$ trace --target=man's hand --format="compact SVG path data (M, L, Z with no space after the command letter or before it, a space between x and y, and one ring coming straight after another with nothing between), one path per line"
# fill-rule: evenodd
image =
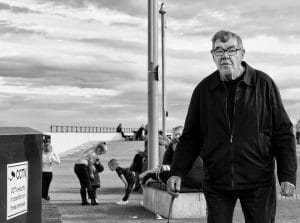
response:
M280 192L282 196L293 196L293 194L295 190L295 185L291 184L293 183L287 182L281 182L281 192Z
M173 196L177 197L179 192L181 188L181 177L176 176L172 176L168 179L167 184L167 192Z

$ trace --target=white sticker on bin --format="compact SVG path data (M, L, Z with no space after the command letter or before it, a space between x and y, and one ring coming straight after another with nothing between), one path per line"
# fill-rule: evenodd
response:
M28 199L28 161L24 161L26 162L22 162L7 164L7 220L11 219L22 214L27 213Z

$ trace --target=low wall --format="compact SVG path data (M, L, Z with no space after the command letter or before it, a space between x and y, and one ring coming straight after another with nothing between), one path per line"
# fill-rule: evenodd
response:
M51 137L51 143L53 147L53 148L57 153L61 153L64 152L89 141L118 141L123 140L123 139L120 133L62 133L48 132L44 132L45 135L50 135Z

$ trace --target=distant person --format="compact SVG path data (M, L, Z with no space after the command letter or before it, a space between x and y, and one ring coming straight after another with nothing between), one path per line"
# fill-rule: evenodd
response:
M52 164L54 163L59 164L60 162L60 160L59 155L54 152L51 144L51 140L50 137L46 137L43 142L42 149L42 198L46 200L50 200L50 197L48 193L49 191L49 189L53 176Z
M179 139L182 134L183 130L183 126L177 126L173 128L173 136L169 145L164 155L163 160L163 164L171 166L172 162L173 162L173 158L175 150L179 141Z
M147 170L147 146L148 140L147 136L148 130L148 124L146 124L144 128L145 132L144 143L144 149L142 150L138 149L137 152L134 157L131 165L130 165L129 169L135 173L136 180L135 181L135 186L133 190L134 191L138 191L142 188L141 187L139 180L139 174L146 170Z
M141 186L139 182L139 174L141 174L143 167L143 163L145 158L145 154L144 151L137 150L137 155L136 153L133 159L132 163L129 168L130 170L131 171L135 173L135 186L133 190L134 191L139 191L141 188Z
M171 174L170 170L171 170L173 160L175 151L181 135L183 130L183 126L178 126L173 128L173 137L164 155L162 165L158 165L158 167L154 169L143 172L139 177L143 184L147 184L147 182L155 180L155 181L159 181L163 184L166 184ZM199 155L194 162L192 167L183 180L183 185L190 187L198 188L202 189L203 179L204 174L203 169L203 161Z
M108 163L109 169L112 171L116 171L117 174L124 184L125 188L125 194L121 201L119 201L115 204L122 205L126 205L128 202L129 197L135 183L135 177L132 171L129 170L129 168L123 168L119 166L119 164L118 160L114 159L111 159Z
M104 168L100 161L100 159L99 159L94 162L96 163L89 163L89 168L88 168L90 176L90 180L93 193L94 196L97 203L98 203L97 196L97 189L101 187L101 183L99 173L103 172L104 170Z
M117 133L121 133L122 137L122 138L126 138L125 137L122 127L122 124L121 123L117 126L116 131Z
M141 174L143 172L147 171L148 167L148 123L145 127L144 147L144 151L142 151L138 150L138 153L134 156L133 161L130 167L130 170L134 172L135 172L136 180L134 191L139 191L141 188L139 178L139 174ZM169 141L168 139L163 137L162 134L162 132L160 130L158 138L159 144L157 149L159 150L159 156L162 157L165 152L167 144L168 146Z
M144 140L145 136L145 128L143 124L141 126L136 133L135 140L141 141Z
M107 146L106 142L101 142L95 145L94 145L80 153L80 154L77 159L74 166L74 171L78 178L80 183L81 189L80 187L80 192L82 203L80 204L85 205L89 205L86 194L88 193L89 197L91 200L91 205L96 205L98 204L95 199L95 195L92 187L90 178L91 174L90 175L91 171L89 169L91 164L96 164L102 154L105 154L107 151Z
M173 137L163 155L162 165L158 165L158 167L151 170L144 171L139 178L145 183L149 177L150 178L157 180L158 179L157 172L161 172L161 179L163 183L166 183L166 180L169 178L170 172L171 167L173 159L173 155L176 148L178 142L183 130L183 126L178 126L173 128ZM159 137L160 146L163 146L167 143L163 140L162 136L162 132L160 132Z
M162 162L163 156L166 149L169 143L169 139L168 138L163 136L163 132L161 131L159 131L158 134L158 147L157 147L159 155L159 164L163 163ZM144 143L145 148L144 149L144 153L145 159L143 160L142 171L143 172L147 170L148 168L148 134L147 134L145 138ZM146 132L148 133L148 124L146 127Z
M171 170L173 176L168 179L168 190L171 194L180 191L182 179L191 167L199 153L203 159L204 167L204 190L208 211L208 223L227 223L232 222L233 212L238 198L247 223L270 223L275 221L276 203L275 160L278 179L282 196L292 196L295 190L297 169L297 160L295 146L295 139L291 122L284 108L278 88L272 79L265 73L252 67L243 60L245 52L241 38L236 33L222 30L213 35L211 55L218 69L201 81L193 91L187 115L183 132L175 152Z
M159 164L162 164L164 155L168 146L169 146L170 142L169 138L164 136L163 135L163 131L159 131L159 136L158 134L159 140L159 144L158 148L159 152Z

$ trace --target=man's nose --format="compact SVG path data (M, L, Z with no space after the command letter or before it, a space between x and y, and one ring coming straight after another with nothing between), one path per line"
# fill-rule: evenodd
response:
M229 58L228 52L226 51L225 50L221 58Z

